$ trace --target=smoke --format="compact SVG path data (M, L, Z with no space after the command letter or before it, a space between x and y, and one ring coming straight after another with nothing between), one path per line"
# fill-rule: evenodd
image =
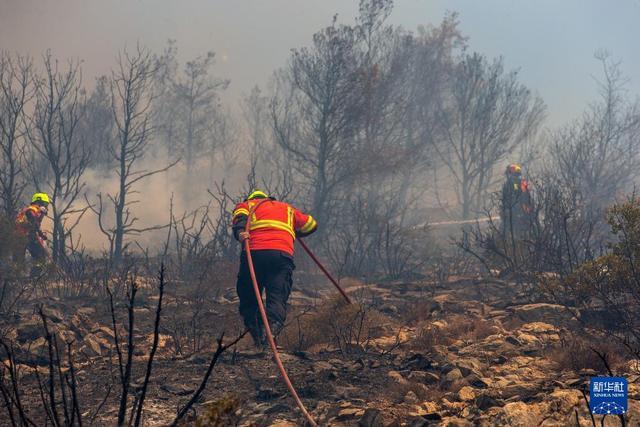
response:
M266 2L233 2L217 0L192 0L181 2L166 0L117 0L111 1L57 0L52 2L35 0L1 0L0 5L0 48L38 57L49 48L58 58L81 58L86 82L90 85L95 77L109 73L118 52L125 46L143 45L159 53L169 39L177 40L180 46L180 61L188 60L214 49L217 54L220 77L232 79L233 85L224 98L233 103L254 85L266 83L272 72L286 61L291 47L307 44L315 30L328 24L334 14L339 14L342 20L350 20L357 14L358 1L328 0L317 2L303 2L288 0L277 0Z
M358 8L357 1L349 2L334 0L301 4L290 0L276 0L269 2L229 2L197 0L179 4L168 0L150 0L106 2L71 0L44 2L33 0L4 0L0 8L0 48L38 57L51 47L56 58L81 58L85 85L90 88L95 76L107 74L115 64L116 52L139 43L157 53L161 52L168 39L178 40L180 64L211 50L217 53L217 62L213 71L216 77L229 78L233 84L221 96L224 107L237 111L237 99L256 84L265 85L274 70L286 64L290 48L309 45L313 32L329 24L333 14L340 14L340 22L352 22ZM609 36L603 43L622 55L632 68L638 59L628 55L636 47L625 30L638 32L637 26L613 25L616 20L625 23L634 16L623 7L607 9L607 14L617 14L617 18L592 28L589 19L582 19L580 14L593 13L592 7L577 8L564 5L555 13L548 13L547 6L514 7L513 18L491 25L477 21L475 17L493 16L497 5L490 2L480 5L457 5L461 12L462 31L473 40L473 48L493 56L505 55L511 65L522 67L522 76L533 91L539 90L550 101L551 122L577 114L593 90L591 76L599 72L591 58L594 47L603 46L596 37ZM216 157L203 156L192 170L186 170L183 163L138 182L129 198L131 215L136 218L135 227L141 229L169 224L171 209L177 217L212 201L207 190L224 181L231 194L237 196L246 182L247 152L241 143L233 142L234 157L228 151L216 153ZM116 171L87 170L83 178L85 196L94 207L99 193L103 195L105 228L113 225L113 208L107 196L116 194L119 188ZM406 28L437 21L441 5L428 7L399 1L390 20ZM100 231L95 213L87 210L74 231L74 239L79 239L88 250L98 252L106 250L109 242ZM166 229L160 229L127 238L145 247L158 248L166 236ZM168 155L151 153L135 167L139 170L155 170L173 162ZM455 206L453 182L438 182L444 194L438 194L438 204ZM543 33L538 30L549 20L562 22L558 25ZM589 27L589 32L581 33L580 22ZM510 31L521 36L511 43ZM84 197L75 204L79 210L84 206ZM162 142L155 140L149 145L159 147ZM72 224L76 218L70 217L66 223ZM434 207L434 199L425 202ZM566 25L569 16L573 25ZM524 25L522 19L533 24Z
M201 161L196 168L196 173L190 176L182 163L178 163L166 171L152 175L136 183L128 197L131 218L136 218L133 228L140 229L159 227L142 233L134 233L125 239L133 250L137 250L138 246L155 250L163 246L167 237L167 226L171 220L171 215L178 218L199 208L209 205L213 199L208 190L215 194L216 185L224 182L230 193L239 196L239 191L244 183L241 172L245 165L239 164L231 170L215 166L211 171L206 161ZM116 171L105 172L90 168L84 175L86 197L94 208L98 210L98 194L102 194L103 206L103 223L106 230L114 226L114 206L107 196L114 196L118 193L119 183ZM82 217L73 231L74 241L78 241L90 253L101 253L109 249L108 239L100 230L97 215L89 209ZM173 163L166 155L154 155L141 160L136 169L149 171L158 169ZM78 219L78 213L68 218L67 223L73 223ZM78 201L76 208L85 207L87 202L83 199ZM216 219L217 211L211 208L212 221ZM48 229L50 224L44 223L43 228Z

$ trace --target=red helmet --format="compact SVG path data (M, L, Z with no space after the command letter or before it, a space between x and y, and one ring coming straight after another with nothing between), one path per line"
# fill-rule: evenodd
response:
M514 163L507 166L506 173L507 174L516 175L520 175L522 171L522 169L520 165Z

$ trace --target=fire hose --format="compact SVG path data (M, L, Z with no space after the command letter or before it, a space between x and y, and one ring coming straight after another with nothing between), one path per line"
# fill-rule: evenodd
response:
M344 297L348 304L352 304L350 297L346 293L343 288L339 285L337 281L322 264L314 254L310 250L306 244L302 239L298 239L298 241L303 248L310 257L323 272L342 295Z
M261 293L258 285L251 254L249 239L245 239L243 242L255 295L259 310L266 334L269 345L273 353L275 362L284 381L290 393L304 416L312 427L317 427L317 424L304 405L291 382L278 353L277 347L270 327L263 302ZM304 249L318 266L322 270L341 293L350 305L351 301L346 293L328 271L320 262L301 239L298 240ZM245 228L245 232L249 233L250 227L251 219L255 211L267 199L261 201L252 207L247 218L247 222Z

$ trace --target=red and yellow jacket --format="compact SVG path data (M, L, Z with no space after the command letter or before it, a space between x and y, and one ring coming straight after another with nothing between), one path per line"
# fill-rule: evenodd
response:
M245 229L248 216L253 208L258 205L253 212L250 224L250 250L278 250L293 256L294 250L294 241L297 236L306 236L316 231L318 225L312 216L305 214L286 203L272 199L254 199L237 204L233 212L232 225L235 238L238 239L239 233Z
M33 203L21 210L17 215L15 222L17 231L21 234L33 238L38 237L41 239L45 238L40 228L42 221L45 216L45 214L40 207L34 204Z

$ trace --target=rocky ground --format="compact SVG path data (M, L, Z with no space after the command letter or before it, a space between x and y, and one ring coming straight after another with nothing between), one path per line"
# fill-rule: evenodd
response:
M346 282L349 292L363 303L356 309L344 309L330 288L318 293L294 291L289 325L280 340L282 359L305 405L320 425L399 426L445 425L450 426L539 426L592 425L583 391L588 391L589 377L605 373L599 359L571 333L576 321L559 305L531 302L529 291L506 281L453 278L436 286L430 282L366 284ZM233 349L225 352L188 424L200 415L201 425L207 425L204 418L226 404L220 425L300 425L304 422L282 383L270 355L252 352L247 337ZM51 329L61 340L73 341L84 420L94 418L94 425L114 425L117 411L118 382L109 313L103 299L43 298ZM145 406L144 425L166 425L196 389L208 365L214 347L210 334L201 338L207 343L200 351L176 353L169 330L163 328ZM46 373L45 342L38 314L25 308L5 323L5 335L13 341L21 374L20 385L28 412L38 420L41 400L34 368ZM151 292L135 309L139 322L135 329L137 345L132 388L140 385L150 344L155 298ZM231 290L223 292L204 317L215 335L226 325L237 325L236 304ZM633 362L619 357L610 360L615 369L630 380L628 425L640 425L640 382ZM618 419L610 415L603 425L619 425ZM237 332L237 327L228 326L228 337Z

